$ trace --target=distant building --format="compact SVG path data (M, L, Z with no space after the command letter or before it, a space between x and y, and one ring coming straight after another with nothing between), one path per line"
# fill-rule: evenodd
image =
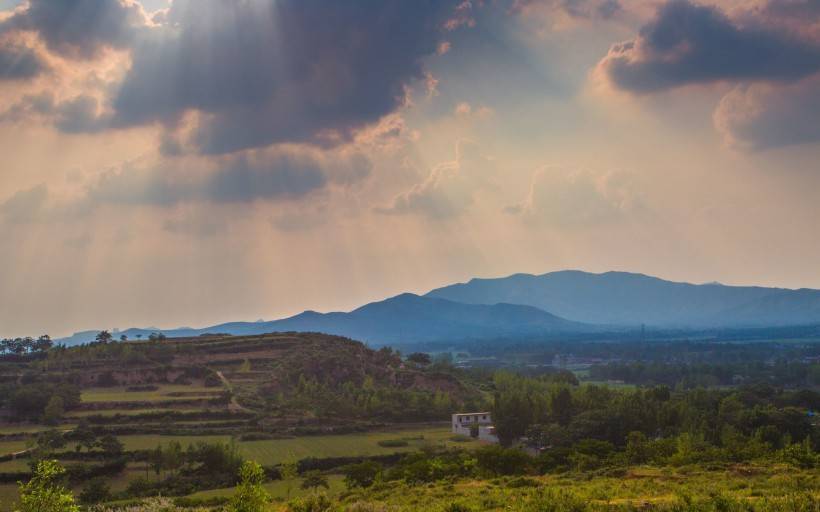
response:
M452 433L478 438L483 441L494 443L498 443L498 437L496 436L490 412L478 412L474 413L457 413L452 415Z

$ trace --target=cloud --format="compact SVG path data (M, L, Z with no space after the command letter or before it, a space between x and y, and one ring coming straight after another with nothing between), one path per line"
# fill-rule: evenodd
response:
M38 118L46 121L54 126L60 132L72 134L83 133L98 133L110 127L111 123L111 114L102 112L99 100L93 96L82 94L58 103L50 92L45 92L40 94L26 95L4 112L0 114L0 121L9 122L20 122Z
M643 27L635 40L613 46L599 65L612 84L621 89L635 93L647 93L692 84L702 84L720 81L794 81L820 71L820 46L817 41L798 37L791 31L773 29L766 26L765 19L742 25L731 19L717 7L694 4L688 0L670 0L660 7L655 18Z
M40 216L44 209L48 200L49 195L47 185L41 184L29 189L19 191L5 201L0 204L0 215L5 221L13 223L23 223L35 220Z
M184 203L208 203L225 204L248 203L256 201L284 201L300 199L330 185L347 186L363 179L369 174L371 165L367 158L357 153L349 155L335 154L329 155L278 150L202 162L201 159L167 161L164 166L143 170L127 167L106 173L88 188L85 201L93 205L110 203L169 207Z
M175 0L164 25L146 30L132 50L132 65L112 102L116 125L128 126L159 122L172 125L189 110L201 113L190 142L203 154L222 154L279 143L305 142L328 147L349 142L356 131L401 107L405 100L405 87L411 82L426 78L421 59L436 53L444 23L452 13L456 2L438 0L365 2L282 0L260 0L253 2L226 2L222 0Z
M443 163L433 168L427 178L410 189L396 196L389 206L374 209L378 213L399 215L404 214L417 214L436 219L446 219L460 215L472 205L478 192L491 186L491 178L494 168L491 161L481 153L477 144L467 140L461 140L456 147L456 160Z
M636 190L631 173L612 172L601 175L579 170L568 172L563 168L547 167L536 171L533 175L528 195L523 202L506 208L506 212L531 222L550 224L555 226L574 228L605 224L638 214L646 210L643 198Z
M35 50L21 43L13 41L9 38L4 38L0 43L0 80L25 80L33 78L43 73L49 69L48 65L41 55Z
M515 12L526 14L533 9L547 9L553 12L558 12L575 18L592 19L607 19L611 18L623 10L622 6L619 0L514 0L512 4L512 10Z
M767 84L757 84L738 86L722 99L713 116L715 125L729 144L736 147L760 150L820 141L820 73L795 84L777 87Z
M126 48L131 45L139 30L148 23L140 4L132 0L29 0L28 8L18 11L0 25L0 31L35 31L50 51L65 57L77 59L91 59L97 57L106 48Z

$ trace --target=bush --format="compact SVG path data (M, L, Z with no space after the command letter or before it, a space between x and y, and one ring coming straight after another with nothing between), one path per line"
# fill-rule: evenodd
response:
M365 488L372 486L377 479L382 469L381 465L372 461L364 461L357 464L353 464L347 467L344 472L345 476L345 483L349 489L358 487Z
M475 451L478 467L485 472L492 475L514 475L523 474L529 471L532 462L532 458L522 451L517 449L509 449L496 445L481 448Z
M386 440L380 440L377 444L382 447L405 447L409 445L408 441L404 439L390 439Z
M55 460L45 460L38 463L33 477L28 483L20 485L20 501L19 512L79 512L79 507L75 503L72 493L59 483L66 470Z
M293 500L288 505L288 510L291 512L331 512L337 510L337 508L327 496L323 494L318 494Z
M156 391L160 388L155 385L133 385L135 386L130 386L126 388L126 392L137 392Z
M242 464L240 471L240 483L235 494L230 500L225 510L229 512L263 512L270 501L270 496L262 486L265 476L263 469L258 463L251 461L247 461Z

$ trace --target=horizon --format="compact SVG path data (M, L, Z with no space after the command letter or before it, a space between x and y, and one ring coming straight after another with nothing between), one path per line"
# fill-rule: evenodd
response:
M0 194L0 332L15 336L134 325L209 325L244 318L283 318L305 310L342 311L403 292L418 293L471 278L577 267L595 272L623 269L682 282L820 289L820 201L820 128L820 10L807 0L612 0L386 1L376 3L281 0L79 0L74 2L1 0L0 11L0 148L4 158Z
M68 338L81 333L96 332L103 330L107 330L118 334L132 329L148 331L154 330L158 332L185 329L199 330L229 323L264 323L283 320L309 312L313 312L321 314L336 313L347 313L366 305L389 300L407 294L422 297L435 290L450 286L469 283L475 280L501 280L520 275L535 277L542 277L553 273L575 272L599 276L607 274L626 274L647 277L673 283L701 286L710 285L732 287L757 287L795 291L803 289L818 290L814 288L795 288L771 286L763 286L751 283L731 284L718 281L697 282L681 281L635 271L619 270L608 270L596 272L575 268L568 268L538 273L528 273L518 272L496 276L476 276L462 281L447 283L422 291L405 291L387 296L364 299L347 308L318 309L306 307L295 312L279 316L266 318L262 317L253 320L237 318L207 322L200 325L187 325L181 324L163 327L155 325L145 326L131 325L127 327L115 326L99 326L75 330L69 333L63 333L51 337L55 339ZM8 337L0 334L0 338Z

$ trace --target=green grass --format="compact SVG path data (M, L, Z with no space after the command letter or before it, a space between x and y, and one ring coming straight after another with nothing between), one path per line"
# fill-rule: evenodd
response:
M427 428L427 429L375 432L339 435L302 437L289 439L239 442L239 446L245 456L265 465L277 464L290 457L298 459L313 457L321 458L355 456L372 456L417 450L428 443L439 443L466 446L472 443L451 443L449 440L452 434L448 428ZM409 440L407 447L385 447L378 445L379 441L392 440L401 437L413 438L423 436L423 440Z
M183 385L162 385L153 391L142 391L130 392L124 387L102 388L92 388L83 390L81 395L82 401L88 403L111 402L143 402L158 401L187 400L199 398L206 398L214 396L222 392L221 388ZM196 393L196 396L169 396L169 393Z
M797 492L808 492L817 497L820 493L820 475L817 471L796 469L784 466L757 466L748 471L742 471L733 468L723 471L707 471L701 468L632 468L625 475L614 477L579 474L553 475L529 477L538 483L536 487L514 487L508 484L513 478L500 478L488 480L464 480L453 483L439 482L427 485L411 486L401 482L390 482L365 491L358 491L344 497L346 503L362 502L382 505L372 509L398 512L424 510L438 511L455 502L477 511L585 510L581 505L605 506L618 505L628 509L643 508L646 504L665 505L679 503L683 494L697 500L710 500L712 496L721 496L748 504L762 503L763 498L772 501L785 500ZM579 507L552 509L538 505L539 495L545 491L557 493L577 502ZM707 510L723 510L717 506ZM793 510L788 507L776 510Z
M191 444L199 442L227 442L231 440L231 436L221 435L187 436L169 436L147 435L125 435L118 437L127 451L154 449L160 444L164 445L175 441L180 443L184 448Z
M430 427L420 429L396 430L338 435L312 436L284 439L249 441L237 441L237 445L244 456L265 465L275 465L290 457L298 459L310 457L322 458L335 457L380 455L417 450L426 444L431 443L462 447L479 444L475 441L457 442L449 441L452 436L449 428ZM138 450L153 449L158 445L176 441L185 446L201 441L206 442L230 442L231 436L224 435L184 436L133 435L118 436L124 444L126 450ZM379 441L398 439L396 438L409 438L407 447L385 447L378 445ZM425 439L412 439L421 436Z
M27 444L25 440L10 440L8 441L0 441L0 455L15 453L27 449Z
M0 511L7 512L13 510L13 506L19 500L19 487L15 484L0 484Z
M37 425L23 424L21 425L9 424L0 426L0 434L6 435L13 434L31 434L49 430L56 427L52 427L44 425ZM57 427L58 429L63 430L73 429L76 425L70 424L62 424Z
M104 416L113 416L118 414L128 416L134 416L142 414L155 413L182 412L201 412L211 410L223 410L225 409L183 408L156 408L134 409L115 409L86 410L69 412L66 417L69 418L78 418L97 415Z

